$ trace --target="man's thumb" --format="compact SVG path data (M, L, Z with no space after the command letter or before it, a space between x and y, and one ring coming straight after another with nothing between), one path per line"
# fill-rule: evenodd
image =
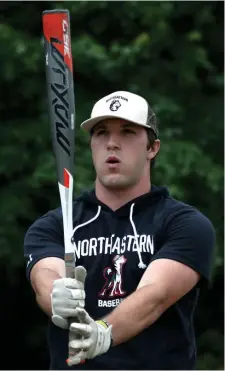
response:
M78 282L79 281L84 284L85 282L86 277L87 273L85 268L82 266L77 266L75 269L75 278Z

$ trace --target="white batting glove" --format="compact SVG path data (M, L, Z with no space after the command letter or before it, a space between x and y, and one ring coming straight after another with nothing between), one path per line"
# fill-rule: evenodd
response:
M77 308L76 313L76 317L80 323L73 322L70 326L71 339L74 333L74 339L69 342L69 358L67 361L68 366L75 365L81 363L86 359L91 359L108 351L111 345L112 341L112 326L109 326L102 321L94 321L88 314L85 310L81 308Z
M69 278L64 278L55 280L53 284L53 288L51 296L52 312L52 322L57 326L63 329L69 329L68 317L74 317L76 313L76 307L84 308L85 304L85 296L84 285L87 272L83 266L79 266L75 268L75 279Z

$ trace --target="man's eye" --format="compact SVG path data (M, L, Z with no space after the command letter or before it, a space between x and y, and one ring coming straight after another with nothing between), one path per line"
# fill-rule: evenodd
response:
M136 132L134 130L130 129L125 129L122 131L126 134L136 134Z
M103 130L98 130L96 133L97 136L104 135L106 134L106 130L102 129Z

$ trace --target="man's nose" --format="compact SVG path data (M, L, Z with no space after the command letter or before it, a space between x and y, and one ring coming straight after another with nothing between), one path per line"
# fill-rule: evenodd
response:
M118 136L114 134L110 134L108 138L107 148L110 150L115 149L116 149L120 148L120 144Z

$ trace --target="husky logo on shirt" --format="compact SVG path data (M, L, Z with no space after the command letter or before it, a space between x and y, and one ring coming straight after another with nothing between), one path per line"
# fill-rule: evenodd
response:
M110 300L98 300L98 306L101 307L105 306L109 307L113 307L117 306L120 302L122 296L126 295L126 293L123 289L123 269L124 265L127 261L127 259L123 256L117 255L113 258L112 263L113 261L113 267L106 267L103 272L103 277L105 278L105 282L100 292L99 293L99 297L104 298L116 298L118 299Z

